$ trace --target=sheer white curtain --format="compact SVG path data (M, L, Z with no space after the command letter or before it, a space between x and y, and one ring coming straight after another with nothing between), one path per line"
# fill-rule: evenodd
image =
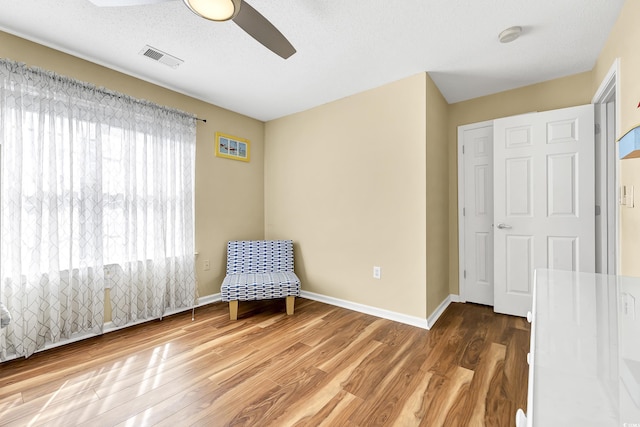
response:
M190 306L194 303L195 292L194 239L194 184L195 130L194 121L164 110L152 109L145 105L138 104L129 118L123 121L108 138L111 166L107 169L112 174L106 211L109 217L106 229L108 254L110 258L109 278L111 283L112 321L117 327L133 321L161 316L166 310Z
M12 314L13 322L0 332L0 359L8 355L27 356L45 345L77 334L100 333L104 324L105 287L111 287L113 322L117 325L161 315L168 309L192 306L195 296L193 208L195 140L195 117L91 86L87 84L7 60L0 60L0 148L2 152L0 168L0 297Z

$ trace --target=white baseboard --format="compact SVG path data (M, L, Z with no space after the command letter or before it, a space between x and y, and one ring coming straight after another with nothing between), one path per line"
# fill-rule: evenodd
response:
M417 317L365 305L323 295L307 291L301 290L301 297L317 301L382 318L426 329L430 329L436 322L450 304L456 302L460 302L459 295L450 294L436 309L427 319Z
M175 314L192 310L192 309L213 303L221 301L221 295L222 294L218 293L198 298L198 301L194 307L183 307L178 309L170 310L163 314L162 318ZM160 318L147 318L118 327L114 326L112 322L105 322L103 332L106 333L143 323L148 322L153 320L157 320Z
M458 295L450 294L427 319L425 319L374 307L348 301L303 290L301 293L301 297L317 301L366 314L426 329L430 329L451 303L461 301ZM36 351L39 352L81 340L99 335L100 334L86 333L68 338L55 343L47 343L44 348ZM118 327L114 326L112 322L105 322L103 329L103 333L107 333L156 319L142 319L142 320ZM200 307L209 304L221 301L221 294L217 293L211 295L200 297L195 307ZM175 310L169 311L162 316L164 317L181 312L192 310L192 308L181 308ZM9 356L6 361L14 359L16 356Z
M72 343L122 329L139 324L159 319L157 318L147 318L121 326L116 326L110 321L104 323L102 334L96 333L85 333L75 334L68 338L62 339L54 343L46 343L43 348L36 350L36 353ZM164 317L182 312L189 311L195 308L221 301L221 294L219 293L198 298L198 303L194 307L174 309L166 312L163 316ZM8 355L5 361L13 360L17 357L14 355Z
M426 329L428 329L427 319L425 319L374 307L369 306L344 300L315 293L303 290L301 293L301 297L321 302L359 312L394 321Z
M460 302L460 299L458 295L450 294L445 299L427 319L428 330L432 327L450 304L454 302Z
M213 303L222 301L221 300L221 293L218 293L214 294L198 298L198 302L196 306L197 307L199 307Z

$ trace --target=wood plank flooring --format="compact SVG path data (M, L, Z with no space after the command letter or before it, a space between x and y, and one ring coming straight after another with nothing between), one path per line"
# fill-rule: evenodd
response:
M526 356L529 346L529 326L526 320L493 313L490 307L468 304L452 304L430 331L299 298L294 316L285 316L284 301L241 302L238 321L228 321L228 304L218 303L196 309L196 319L192 323L190 311L40 353L30 358L0 363L0 426L10 426L242 426L513 426L517 408L526 408L527 370Z

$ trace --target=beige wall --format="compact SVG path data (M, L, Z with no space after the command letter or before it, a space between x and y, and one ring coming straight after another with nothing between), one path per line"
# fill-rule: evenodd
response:
M198 122L196 151L195 202L195 233L196 249L199 253L197 268L199 295L204 296L218 293L225 273L226 251L226 241L233 239L264 238L264 191L263 184L264 162L264 123L140 80L106 68L8 34L0 31L0 57L22 62L124 93L134 97L146 99L156 103L196 114L200 118L207 119L207 124ZM217 130L251 140L251 163L215 158L214 135ZM210 259L211 267L210 271L202 271L204 259ZM150 66L161 66L150 62Z
M265 186L265 228L267 238L292 239L296 242L296 269L307 291L426 319L426 238L426 174L425 167L426 73L418 75L296 114L266 123ZM380 281L372 278L372 268L375 264L383 269Z
M288 238L296 241L296 266L305 290L426 319L449 293L458 294L457 179L457 126L533 111L542 111L588 103L615 58L621 58L621 119L623 132L640 123L640 56L636 52L640 29L632 20L640 14L640 2L628 0L592 71L450 105L446 102L429 76L424 73L281 119L263 123L51 49L0 32L0 56L45 68L140 98L188 111L208 120L207 124L198 123L196 173L196 247L200 254L197 266L200 296L217 293L224 274L225 244L229 239ZM640 238L640 202L639 207L622 211L622 273L640 276ZM216 130L252 140L251 163L215 158L213 140ZM640 188L640 159L621 162L622 183ZM372 279L372 266L382 266L382 280ZM201 270L204 259L211 260L211 271Z
M426 109L426 134L427 138L426 151L426 234L427 314L431 315L441 302L445 300L449 294L449 219L448 215L449 205L449 174L447 161L448 157L448 104L431 78L427 74Z
M450 293L459 294L458 261L458 248L457 163L457 126L536 111L543 111L581 105L590 103L593 95L592 84L593 78L591 72L587 72L504 92L449 105L449 160L448 164L449 172L449 277Z
M634 186L634 208L620 207L620 274L628 276L640 277L640 173L640 159L628 159L620 161L620 179L621 185Z
M633 127L640 125L640 110L638 106L640 99L640 55L638 51L640 44L640 28L636 20L640 15L640 3L636 0L627 0L624 5L619 17L596 63L593 80L594 94L616 58L620 58L620 74L618 78L620 93L620 130L618 138ZM640 216L640 198L636 197L636 207L630 208L620 207L620 259L621 275L640 276ZM622 185L633 185L636 193L640 195L640 159L629 159L620 161L620 180Z

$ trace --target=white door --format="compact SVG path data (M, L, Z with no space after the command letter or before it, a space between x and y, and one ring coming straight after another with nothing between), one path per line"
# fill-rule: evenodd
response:
M594 141L594 115L593 104L494 120L494 311L523 317L531 309L534 268L541 268L594 272L595 264Z
M493 232L492 228L493 216L493 124L489 122L476 127L472 126L461 127L459 136L463 142L464 178L464 208L463 212L464 228L464 255L465 265L463 270L464 294L466 301L493 306L494 293L493 284Z

